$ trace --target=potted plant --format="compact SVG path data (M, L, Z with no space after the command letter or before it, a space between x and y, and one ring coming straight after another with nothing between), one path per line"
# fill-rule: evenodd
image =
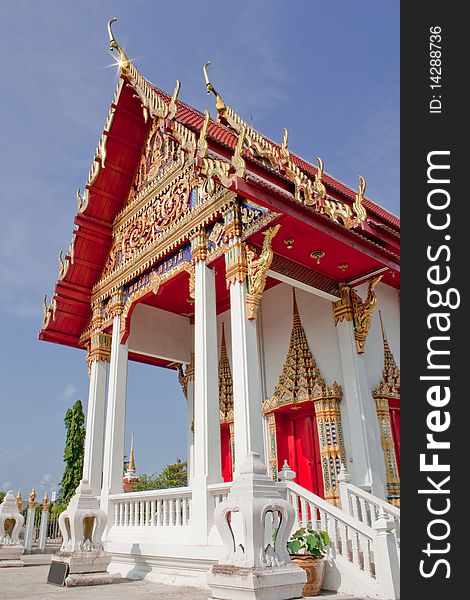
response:
M287 543L287 547L293 562L305 570L307 575L307 581L302 592L304 596L315 596L319 594L323 581L325 565L323 559L329 546L329 536L327 532L322 530L318 531L307 528L300 528L293 534Z

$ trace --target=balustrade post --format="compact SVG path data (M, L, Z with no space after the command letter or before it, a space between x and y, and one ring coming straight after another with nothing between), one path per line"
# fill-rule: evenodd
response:
M34 486L30 493L29 498L27 514L26 521L25 536L24 541L25 554L31 553L33 537L35 516L36 500L36 492Z
M348 514L351 514L351 509L349 501L348 485L351 480L351 475L347 471L343 462L337 477L339 498L340 500L340 508Z
M396 541L394 533L395 523L393 520L387 518L385 511L381 509L373 527L377 533L374 543L374 557L376 573L376 577L381 589L381 597L394 600L400 598L400 569Z

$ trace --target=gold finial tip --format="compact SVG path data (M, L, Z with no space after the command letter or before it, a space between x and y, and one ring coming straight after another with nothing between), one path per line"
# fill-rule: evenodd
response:
M117 49L118 49L118 45L114 37L112 29L112 24L118 21L117 20L117 19L118 18L114 17L108 21L108 31L110 46L110 50Z

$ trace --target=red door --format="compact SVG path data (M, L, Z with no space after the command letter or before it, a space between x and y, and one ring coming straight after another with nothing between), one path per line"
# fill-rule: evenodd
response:
M400 400L393 400L389 399L389 409L391 425L393 439L398 470L400 475Z
M310 414L303 415L292 415L291 420L291 433L289 447L289 452L292 468L296 471L297 475L296 480L299 485L324 498L324 489L321 465L321 459L316 422L314 415Z
M221 459L222 475L224 482L231 482L233 477L232 470L232 455L230 439L230 426L225 424L221 426Z

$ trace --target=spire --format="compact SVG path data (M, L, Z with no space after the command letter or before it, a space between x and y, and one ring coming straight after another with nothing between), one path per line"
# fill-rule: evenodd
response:
M315 360L309 348L308 342L300 318L295 292L293 288L293 322L288 352L274 394L274 398L278 405L295 403L320 397L326 390L325 384Z
M219 405L221 417L222 420L233 420L233 383L230 365L227 352L224 327L224 323L222 323L222 335L220 355L218 368L219 388Z
M380 310L379 312L379 316L382 334L384 353L384 366L382 372L382 376L381 380L377 386L373 391L374 396L384 395L387 396L399 396L400 392L400 371L397 366L389 345Z
M130 450L129 461L127 467L127 472L130 473L135 473L136 471L134 456L134 432L132 432L131 435L131 446Z

